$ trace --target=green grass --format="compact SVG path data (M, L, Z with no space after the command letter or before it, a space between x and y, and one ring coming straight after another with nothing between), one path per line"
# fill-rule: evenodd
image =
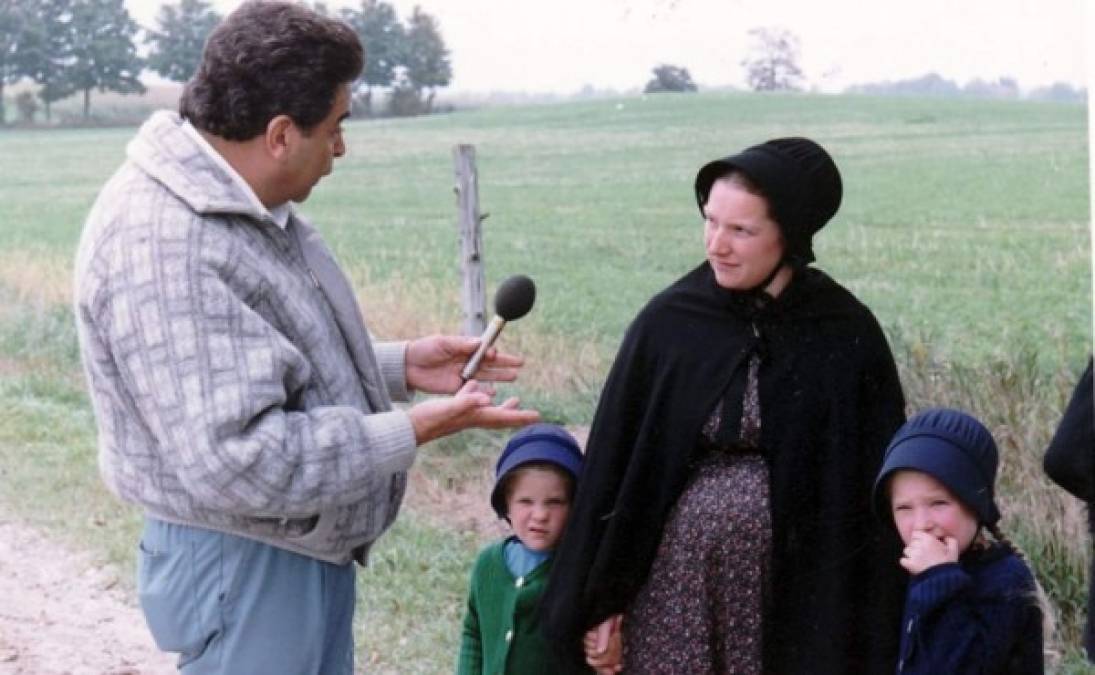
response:
M799 134L815 137L833 152L845 175L845 205L815 242L819 265L871 306L894 343L911 406L960 405L986 420L1002 447L1000 490L1005 530L1025 549L1057 612L1064 672L1085 672L1076 651L1089 549L1082 511L1040 473L1040 456L1091 345L1091 247L1089 226L1086 111L1082 106L1038 103L726 94L621 99L538 107L480 110L427 118L351 122L347 130L349 153L302 208L320 227L353 277L374 331L391 337L458 329L459 275L451 151L458 142L477 146L488 287L513 273L527 273L538 283L537 305L529 316L507 329L501 344L524 353L531 363L520 385L507 387L556 422L587 423L622 330L648 296L702 260L700 225L690 183L700 163L770 137ZM14 513L116 564L128 579L140 516L108 495L97 478L94 424L80 375L69 306L70 266L81 224L99 188L122 159L132 128L0 132L0 501ZM397 524L376 546L371 566L361 573L358 621L359 663L371 672L448 672L455 657L466 577L479 540L406 507ZM474 485L500 443L499 433L472 432L423 450L418 469L447 489Z
M369 567L358 576L358 612L355 618L357 635L361 637L357 657L358 664L368 672L403 674L450 672L455 665L471 561L479 545L471 535L458 535L423 522L413 514L403 514L371 557Z
M844 171L846 188L844 208L815 241L820 266L861 296L889 330L912 336L927 335L955 361L1001 355L1024 343L1046 344L1052 356L1084 350L1091 337L1086 114L1082 106L1039 103L723 94L659 96L537 107L485 110L414 119L351 122L347 131L349 151L305 206L348 267L359 268L378 284L395 279L411 287L428 282L453 291L440 317L456 327L458 270L451 150L457 142L476 145L479 162L488 286L517 271L533 276L541 292L534 312L521 324L530 331L592 341L609 353L627 322L650 294L701 260L700 225L690 186L696 168L705 161L775 135L808 134L829 146ZM68 255L97 189L121 159L131 129L0 132L0 157L19 159L0 163L0 248L45 246Z
M1085 125L1082 108L956 102L927 105L889 99L720 96L636 99L452 116L435 120L368 124L350 147L349 168L330 177L329 191L313 210L346 251L379 250L365 260L380 274L456 278L449 147L457 141L475 143L480 161L488 269L495 280L515 271L529 272L544 290L533 318L543 328L602 342L614 339L646 297L700 260L699 225L690 184L699 163L767 137L800 132L821 138L842 164L848 186L844 209L817 239L819 264L862 295L890 327L913 333L931 330L957 359L1003 352L1015 341L1036 336L1078 344L1090 334L1088 253ZM1038 308L1053 305L1064 311L1054 326L1041 325ZM408 231L438 244L426 251L401 245ZM339 198L345 192L368 206L368 214L357 213ZM999 306L1019 313L1004 323L990 310Z

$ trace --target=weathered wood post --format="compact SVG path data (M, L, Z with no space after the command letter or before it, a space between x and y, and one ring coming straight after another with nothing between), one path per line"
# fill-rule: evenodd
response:
M456 183L455 189L458 205L458 222L461 250L462 288L463 334L480 336L486 327L485 290L481 223L487 215L480 215L476 164L474 146L462 144L454 147L453 154Z

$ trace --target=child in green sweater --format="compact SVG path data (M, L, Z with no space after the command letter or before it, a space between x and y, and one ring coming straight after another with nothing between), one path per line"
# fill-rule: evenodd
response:
M507 443L496 464L496 483L491 495L492 508L513 528L513 536L489 545L480 552L471 576L457 671L458 675L472 675L504 673L523 675L581 673L593 672L583 667L579 670L561 663L539 630L538 604L550 570L552 554L564 531L581 467L582 455L577 441L561 427L549 424L536 424L521 429Z

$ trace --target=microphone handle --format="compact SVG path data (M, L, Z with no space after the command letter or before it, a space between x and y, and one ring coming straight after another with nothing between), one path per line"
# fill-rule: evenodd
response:
M478 369L481 361L485 355L486 351L490 348L498 337L506 321L499 316L495 315L487 326L481 337L481 342L479 346L467 363L461 373L461 378L465 381L471 379L474 374Z

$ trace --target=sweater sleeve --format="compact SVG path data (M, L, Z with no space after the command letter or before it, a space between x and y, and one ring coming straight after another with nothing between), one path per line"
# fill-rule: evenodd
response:
M1031 613L1037 611L1033 604L1033 584L1028 571L1025 575L1017 573L1022 564L1015 560L1015 565L991 581L993 590L975 589L975 581L957 562L934 566L913 578L910 584L901 630L905 632L899 672L966 674L1009 672L1006 667L1031 621Z
M110 286L91 310L98 341L104 345L98 367L108 372L104 377L122 381L117 395L131 398L123 408L134 410L156 447L140 450L157 454L164 470L176 476L187 496L203 508L243 515L293 517L310 516L328 507L360 501L383 479L409 468L415 456L414 432L406 413L399 411L371 414L348 404L305 408L298 399L312 371L306 355L239 296L214 260L181 247L176 250L150 236L119 255L121 270L110 276Z
M413 391L408 388L406 380L406 364L405 359L408 341L399 341L395 342L372 342L376 354L379 368L393 400L403 402L411 401Z

